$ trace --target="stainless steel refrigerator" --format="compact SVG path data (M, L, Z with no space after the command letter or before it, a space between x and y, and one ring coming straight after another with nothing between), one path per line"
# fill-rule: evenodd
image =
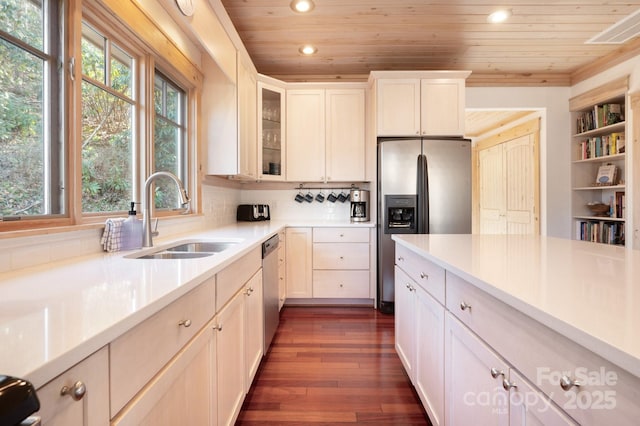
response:
M394 271L395 245L391 238L391 234L426 233L449 234L471 233L471 141L466 139L388 138L378 138L378 216L377 220L378 242L378 307L383 312L392 313L394 309Z

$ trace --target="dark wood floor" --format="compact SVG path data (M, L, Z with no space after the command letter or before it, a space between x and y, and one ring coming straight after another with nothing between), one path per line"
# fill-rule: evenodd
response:
M336 425L359 423L373 423L391 425L431 425L394 349L394 327L393 316L382 314L372 308L342 307L285 307L281 313L281 322L269 352L263 361L237 421L236 425L314 424Z

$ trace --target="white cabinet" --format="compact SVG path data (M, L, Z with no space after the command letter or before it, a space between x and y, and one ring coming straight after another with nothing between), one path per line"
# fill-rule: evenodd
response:
M326 91L326 180L339 182L348 181L365 181L365 89L331 89Z
M508 372L508 365L501 359L486 345L450 314L446 313L445 344L446 348L445 367L445 403L447 424L454 425L476 424L481 425L509 425L509 407L508 394L502 388L502 379Z
M324 89L309 89L307 90L287 90L287 104L286 135L287 139L286 152L286 177L288 181L325 181L325 102Z
M285 232L280 232L279 235L278 260L278 281L279 291L279 309L283 309L282 308L286 300L286 236Z
M424 266L420 265L418 256L399 247L396 251L395 283L395 318L396 350L414 386L433 425L444 425L444 322L445 308L426 289L439 291L440 287L444 288L444 273L439 267L423 260ZM421 280L419 285L415 279Z
M242 55L238 54L238 76L237 81L238 89L238 138L239 152L238 156L239 170L239 174L249 178L253 178L257 177L257 81L257 74L253 66L248 59L242 59Z
M216 333L211 322L182 350L178 354L127 406L112 422L111 426L138 426L175 425L179 424L192 425L213 425L212 419L215 413L214 394L215 390L216 342Z
M373 72L372 77L376 79L377 131L377 136L464 136L465 92L465 81L470 72L464 71L390 72Z
M225 76L218 75L209 82L205 81L203 91L208 94L203 98L203 120L206 126L208 159L207 166L207 173L214 175L227 175L242 179L257 179L257 73L250 60L237 54L237 77L235 83L227 80ZM212 74L217 70L213 69Z
M420 286L415 285L415 302L416 356L414 366L415 373L414 378L414 386L430 418L432 425L444 425L444 336L445 308Z
M322 89L287 89L287 154L286 177L288 181L313 181L317 182L336 181L364 181L365 174L365 89Z
M243 289L243 293L245 300L245 354L246 365L245 369L246 373L245 391L248 391L257 371L263 356L264 344L264 320L262 270L260 269L247 283Z
M245 315L244 311L245 305L244 301L245 295L239 291L217 316L214 326L217 330L216 350L217 362L217 410L216 417L219 426L233 425L240 411L245 395Z
M109 350L110 370L111 415L115 416L139 391L214 315L215 297L214 279L210 279L203 283L112 342Z
M284 87L267 83L267 77L259 76L258 87L258 174L259 180L272 180L281 181L285 179L285 161L286 139L285 118L286 114L285 91Z
M37 415L41 417L43 426L109 426L109 411L108 348L104 348L90 356L36 391L41 405L41 408ZM70 391L77 391L76 401L71 395Z
M312 298L312 228L299 228L291 227L286 229L286 296L287 300L297 298Z
M399 357L404 366L409 377L413 383L414 379L415 369L414 365L416 353L416 322L415 286L413 282L403 271L396 267L394 279L395 293L395 346Z
M370 260L369 228L313 228L313 298L369 298Z

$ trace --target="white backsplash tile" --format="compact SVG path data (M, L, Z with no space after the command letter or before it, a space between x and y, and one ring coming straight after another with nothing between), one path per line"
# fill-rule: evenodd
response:
M310 190L314 197L321 191L325 196L325 201L321 203L314 200L312 203L305 202L301 203L295 201L295 196L300 192L296 189L287 189L283 190L243 190L240 195L241 204L269 204L271 211L271 218L275 220L298 220L302 219L334 221L349 220L349 215L350 203L347 201L343 203L338 201L334 203L329 202L326 198L331 191L325 190ZM310 191L303 190L304 195Z

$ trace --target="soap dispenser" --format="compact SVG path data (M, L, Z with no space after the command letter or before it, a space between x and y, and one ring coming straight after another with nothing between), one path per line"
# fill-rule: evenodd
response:
M127 250L138 249L142 247L143 232L142 225L142 221L136 218L135 202L131 202L131 206L127 218L122 225L122 237L121 250Z

